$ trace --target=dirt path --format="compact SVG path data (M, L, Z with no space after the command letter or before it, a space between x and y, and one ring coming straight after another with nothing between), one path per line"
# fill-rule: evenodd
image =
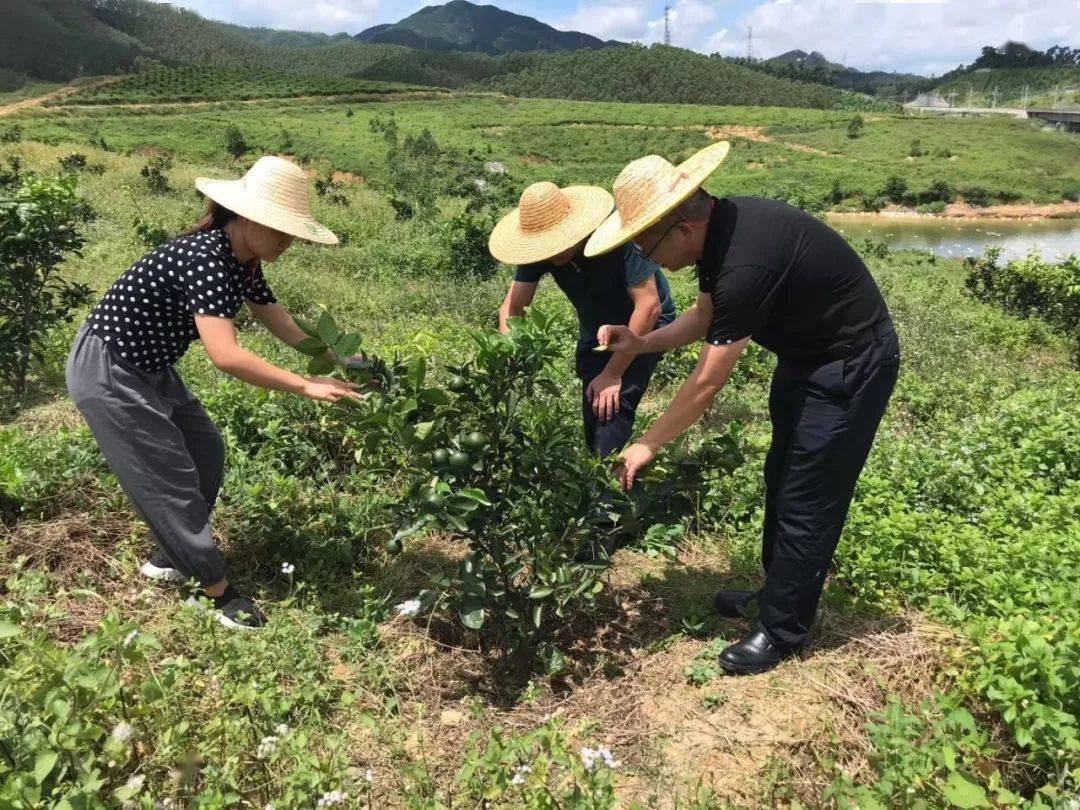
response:
M2 117L31 108L42 106L49 102L61 99L78 92L118 81L122 77L116 76L109 76L87 83L79 85L67 85L44 95L25 99L6 105L0 106L0 117Z

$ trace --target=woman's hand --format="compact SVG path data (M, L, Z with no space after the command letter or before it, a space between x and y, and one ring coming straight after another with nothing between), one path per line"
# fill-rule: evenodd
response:
M636 355L643 353L645 346L643 339L626 326L620 325L602 325L598 331L597 338L599 345L608 347L611 351L624 352Z
M362 399L355 384L328 377L313 377L307 379L300 393L313 400L319 401L336 402L343 397L347 397L358 400Z
M628 491L632 488L638 473L655 458L656 452L646 444L638 442L623 450L619 458L619 465L616 469L616 474L624 490Z

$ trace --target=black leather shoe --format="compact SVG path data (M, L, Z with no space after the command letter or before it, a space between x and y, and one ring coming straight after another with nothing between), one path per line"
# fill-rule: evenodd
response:
M732 589L719 591L714 598L713 607L719 615L729 618L746 618L750 615L749 606L757 599L759 591Z
M731 674L759 674L772 669L785 659L798 653L799 649L783 648L777 645L765 631L759 628L735 643L730 645L721 652L718 658L721 669Z

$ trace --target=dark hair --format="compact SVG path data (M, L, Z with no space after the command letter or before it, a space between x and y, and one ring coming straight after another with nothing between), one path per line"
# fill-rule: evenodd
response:
M187 236L220 228L238 217L236 213L226 208L213 200L207 198L205 212L201 219L190 229L180 234L180 236Z

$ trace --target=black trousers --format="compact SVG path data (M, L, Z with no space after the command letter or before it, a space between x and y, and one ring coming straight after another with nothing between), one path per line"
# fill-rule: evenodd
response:
M610 421L601 422L596 416L586 395L588 384L602 372L611 356L608 352L599 353L591 351L596 342L578 344L576 356L576 373L582 383L582 412L587 444L591 451L603 458L618 452L624 447L631 437L637 408L646 390L661 356L657 354L640 355L634 359L623 375L620 397L619 410Z
M765 465L766 496L762 556L766 577L759 599L759 622L780 646L797 647L807 640L828 570L844 525L856 483L897 380L901 350L894 330L875 339L850 358L823 363L800 363L781 359L772 382L769 403L773 434Z

